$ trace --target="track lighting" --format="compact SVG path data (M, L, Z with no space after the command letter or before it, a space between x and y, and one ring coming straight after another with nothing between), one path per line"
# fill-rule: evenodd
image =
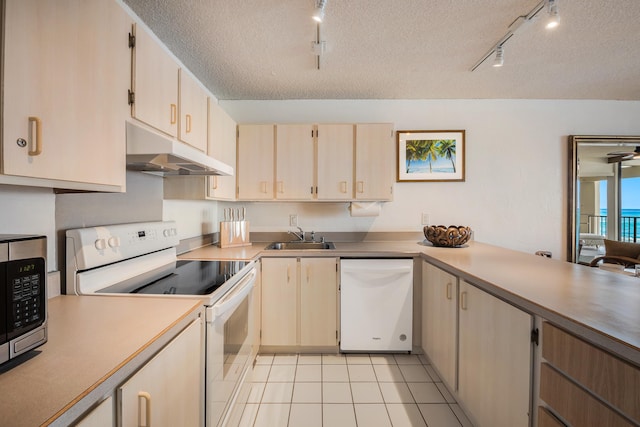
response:
M536 6L527 13L519 16L509 25L507 33L494 44L471 68L470 71L474 71L482 64L486 61L495 53L495 58L493 64L494 67L499 67L503 65L504 59L503 45L512 37L513 37L520 28L531 21L546 8L549 15L549 20L547 21L546 28L551 29L559 25L560 17L558 11L557 4L558 0L541 0Z
M504 52L503 47L502 45L498 45L495 50L495 56L493 64L493 67L502 67L504 64Z
M316 5L313 16L312 17L315 21L319 23L323 22L324 16L324 9L326 4L326 0L316 0Z
M560 18L557 6L557 0L547 0L547 4L548 12L549 16L546 25L546 29L551 29L556 28L559 24Z

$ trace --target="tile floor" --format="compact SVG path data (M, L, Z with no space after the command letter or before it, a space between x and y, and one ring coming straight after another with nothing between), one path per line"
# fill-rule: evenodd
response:
M250 395L239 426L268 427L353 427L403 427L408 426L449 427L472 426L443 384L425 357L416 355L361 354L337 355L264 355L259 355L253 371Z

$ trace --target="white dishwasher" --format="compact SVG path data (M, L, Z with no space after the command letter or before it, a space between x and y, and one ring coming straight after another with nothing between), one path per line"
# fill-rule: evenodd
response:
M340 310L340 352L403 352L412 350L413 259L341 259Z

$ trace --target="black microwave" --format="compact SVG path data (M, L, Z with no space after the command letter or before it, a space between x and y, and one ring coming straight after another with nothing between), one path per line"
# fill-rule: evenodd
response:
M47 341L46 280L46 257L47 245L45 236L9 235L0 235L0 309L0 364L43 344Z

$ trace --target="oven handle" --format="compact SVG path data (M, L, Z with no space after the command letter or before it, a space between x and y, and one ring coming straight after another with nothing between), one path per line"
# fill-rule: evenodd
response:
M212 320L207 315L207 322L211 322L216 318L238 307L243 299L246 297L253 288L257 274L255 267L242 279L238 283L235 289L225 296L212 307Z

